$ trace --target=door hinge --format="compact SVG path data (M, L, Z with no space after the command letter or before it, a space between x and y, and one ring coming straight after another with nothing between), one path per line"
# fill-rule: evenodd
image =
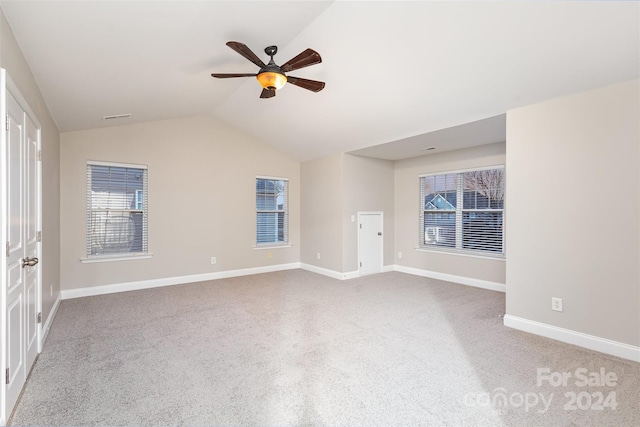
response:
M10 382L10 373L9 368L6 368L6 381L5 379L6 384L9 384Z
M361 263L360 261L359 266L362 267L362 262Z
M37 316L37 322L38 324L42 323L42 312L39 312Z
M42 241L42 231L38 231L37 234L37 241L40 242Z
M37 159L38 161L42 161L42 151L40 150L38 150L37 155Z
M10 255L10 243L8 240L6 243L6 257L9 257Z
M5 121L5 130L8 131L9 129L9 116L7 113Z
M362 229L362 224L359 224L359 228Z

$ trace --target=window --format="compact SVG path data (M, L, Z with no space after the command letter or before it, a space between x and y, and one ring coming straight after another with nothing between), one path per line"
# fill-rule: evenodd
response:
M146 166L113 164L93 162L89 162L87 166L87 257L113 256L117 254L130 256L147 253L147 171Z
M425 175L420 177L420 231L419 236L421 248L440 249L500 256L504 255L503 244L504 175L504 167L497 167L489 169L484 169L434 175Z
M256 210L257 216L256 241L257 245L261 245L288 244L288 180L279 178L264 178L258 177L256 180Z

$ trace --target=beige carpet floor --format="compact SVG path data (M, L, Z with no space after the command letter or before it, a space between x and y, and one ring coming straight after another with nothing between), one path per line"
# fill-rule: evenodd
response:
M43 351L35 365L11 420L11 425L82 426L138 426L297 425L356 426L390 425L453 426L640 426L640 364L503 327L504 294L398 273L386 273L342 282L301 270L273 273L62 301ZM538 384L541 371L553 379L566 372L571 376L565 385ZM604 370L609 382L604 385L581 385L581 377L595 378Z

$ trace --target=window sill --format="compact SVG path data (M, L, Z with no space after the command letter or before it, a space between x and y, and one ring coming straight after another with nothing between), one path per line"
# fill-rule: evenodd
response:
M283 248L288 248L292 247L292 244L288 243L283 243L285 244L273 244L255 245L253 248L253 250L276 249Z
M97 256L82 258L79 260L83 263L99 263L103 262L124 261L137 260L144 259L148 259L152 258L153 254L151 253L146 253L142 254L134 254L130 255L120 254L113 255Z
M499 254L491 255L493 254L476 253L468 251L454 249L433 247L435 248L421 247L415 247L415 251L437 253L469 257L485 259L500 261L506 261L506 254Z

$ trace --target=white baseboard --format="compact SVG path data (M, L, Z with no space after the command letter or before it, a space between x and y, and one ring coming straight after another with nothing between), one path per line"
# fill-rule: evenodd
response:
M477 279L461 276L454 275L409 267L394 265L394 271L440 280L476 287L506 293L506 286L505 284Z
M356 278L362 277L359 271L344 272L344 273L339 272L308 264L302 263L300 267L305 270L326 276L339 280L348 280ZM395 271L395 265L387 265L382 268L381 272L388 272Z
M43 325L41 335L40 345L39 349L41 351L47 338L54 319L56 315L62 299L61 292L56 299L47 319Z
M359 271L347 272L343 273L303 263L295 262L294 263L252 268L225 271L191 275L148 280L105 285L75 289L61 290L61 300L70 299L89 296L93 296L167 286L226 278L294 269L300 268L312 272L340 280L347 280L360 277ZM394 271L394 265L383 267L383 272Z
M301 268L302 269L340 280L346 280L361 277L358 271L342 273L308 264L295 262L293 263L234 270L164 278L131 282L113 284L82 288L61 290L61 300L123 292L190 283L257 274ZM393 271L393 266L386 266L383 271Z
M339 280L346 280L355 278L360 276L358 271L353 272L349 272L343 273L332 270L327 269L309 264L301 263L300 268L307 271L333 278Z
M383 274L385 272L390 272L397 271L395 265L385 265L387 266L383 266L382 270Z
M608 354L636 362L640 362L640 347L634 346L579 332L574 331L539 322L530 320L506 314L504 318L504 325L511 328L538 335L603 353Z
M301 268L300 263L296 262L295 263L283 264L268 266L224 271L173 277L105 285L99 286L65 290L61 291L62 300L115 293L160 287L220 279L257 274Z
M340 273L343 277L344 278L340 280L348 280L357 278L361 277L360 272L358 271L354 271L350 272Z

